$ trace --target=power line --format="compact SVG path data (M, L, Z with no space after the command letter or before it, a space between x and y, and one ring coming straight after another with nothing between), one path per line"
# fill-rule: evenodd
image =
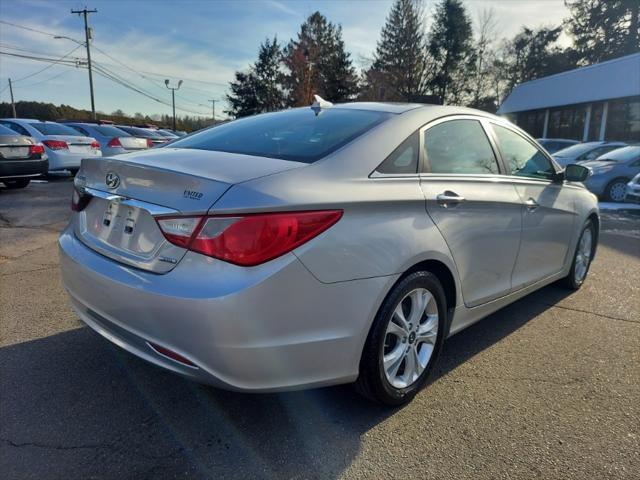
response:
M22 85L21 88L27 88L44 83L45 83L60 77L66 74L70 73L70 71L69 70L65 70L55 75L33 83L25 85Z
M61 60L53 58L41 57L36 56L19 54L10 52L6 52L0 51L0 55L5 55L27 59L32 60L41 61L58 64L59 65L76 66L74 67L83 66L81 64L83 60L78 58L75 60Z
M32 77L52 67L69 56L81 47L77 46L66 54L58 59L52 62L48 65L41 69L33 73L17 79L12 81L15 83Z
M18 28L46 35L53 37L57 36L56 35L52 33L44 32L44 31L25 26L6 21L0 19L0 23L12 26Z

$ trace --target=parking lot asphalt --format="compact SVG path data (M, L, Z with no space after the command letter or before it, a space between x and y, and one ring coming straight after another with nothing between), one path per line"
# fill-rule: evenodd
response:
M159 369L118 349L82 324L71 310L60 281L56 240L70 213L71 179L62 177L18 191L0 190L0 476L5 479L280 478L356 479L373 478L461 479L534 478L565 479L640 478L640 217L621 212L604 213L600 246L586 285L575 294L551 285L494 314L448 340L430 385L403 409L388 409L365 402L347 386L284 394L248 395L221 391L193 383Z

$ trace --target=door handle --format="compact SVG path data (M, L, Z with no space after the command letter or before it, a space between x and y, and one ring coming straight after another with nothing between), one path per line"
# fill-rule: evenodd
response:
M445 192L438 194L436 198L438 204L444 206L452 205L456 205L465 201L465 198L456 194L455 192L449 191L445 191Z
M526 204L527 211L533 212L534 211L539 207L539 203L534 199L530 197L529 199L525 201L525 206Z

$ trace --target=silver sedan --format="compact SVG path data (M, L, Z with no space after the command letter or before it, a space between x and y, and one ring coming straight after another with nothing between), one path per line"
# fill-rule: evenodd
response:
M521 297L556 280L575 290L583 284L596 249L600 221L596 199L582 184L590 170L575 164L563 171L532 138L503 119L465 108L404 104L359 103L335 105L319 100L313 106L241 119L177 140L169 147L135 153L116 159L85 159L75 181L72 221L59 239L63 280L77 314L92 328L117 345L150 362L193 379L224 388L250 392L278 391L353 382L366 397L391 405L408 401L425 383L446 338Z

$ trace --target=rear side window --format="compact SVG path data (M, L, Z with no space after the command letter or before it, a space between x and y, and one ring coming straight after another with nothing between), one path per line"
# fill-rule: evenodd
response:
M419 153L419 137L417 132L408 138L399 146L391 154L375 171L385 174L417 174Z
M547 157L531 143L515 132L511 130L495 124L491 124L499 142L505 161L509 164L512 175L535 178L552 179L555 174L555 170Z
M461 119L448 121L438 124L426 130L424 134L424 145L427 161L430 167L430 173L477 174L498 174L499 170L496 157L482 126L478 120Z
M70 127L55 123L37 123L33 122L35 123L30 123L30 125L44 135L70 135L77 136L78 132Z
M300 108L276 113L264 114L238 120L197 133L172 143L172 147L219 151L311 163L324 157L358 137L391 116L392 114L384 112L333 108L322 110L317 114L310 108Z

